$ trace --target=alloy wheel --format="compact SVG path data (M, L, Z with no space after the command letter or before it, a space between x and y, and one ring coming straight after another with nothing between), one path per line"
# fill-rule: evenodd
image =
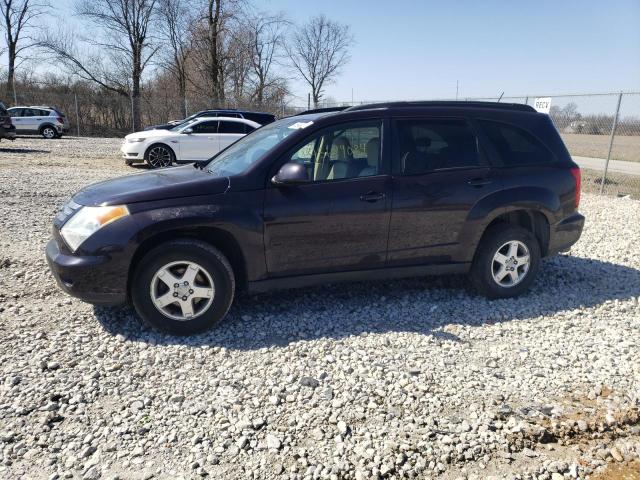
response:
M530 264L530 255L527 246L521 241L514 240L505 243L497 250L493 258L491 268L493 280L500 286L507 288L513 287L521 282L526 276L529 270Z
M171 165L171 152L165 147L157 146L152 148L149 152L148 157L149 164L154 168L167 167Z
M150 293L153 304L166 317L179 321L189 321L205 313L212 304L215 294L214 282L209 272L195 262L187 261L179 261L166 264L157 271L151 280Z
M56 133L54 129L50 127L45 127L42 132L43 136L47 139L53 139L56 135Z

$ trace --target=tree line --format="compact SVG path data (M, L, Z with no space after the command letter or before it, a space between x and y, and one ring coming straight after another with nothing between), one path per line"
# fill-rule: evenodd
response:
M31 98L41 93L45 99L60 98L66 92L65 100L72 113L78 104L72 106L68 93L80 94L82 112L114 129L139 129L149 122L178 118L202 108L247 107L280 113L291 96L290 83L295 80L304 82L308 87L313 104L317 106L323 97L327 86L336 80L349 58L349 51L354 41L349 27L320 14L296 25L284 13L260 11L247 1L237 0L77 0L72 11L79 21L80 31L53 26L54 7L45 0L0 0L4 43L0 50L7 58L6 68L2 69L4 88L2 100L7 104L18 103L18 98ZM44 61L55 65L53 70L35 68Z

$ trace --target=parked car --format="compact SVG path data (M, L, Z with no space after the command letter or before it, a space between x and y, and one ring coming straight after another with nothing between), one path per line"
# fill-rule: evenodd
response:
M166 167L175 162L182 162L205 161L243 136L260 127L257 123L246 119L221 117L217 118L201 117L181 124L169 130L149 130L130 134L125 137L121 150L125 163L129 165L139 162L146 162L152 168Z
M54 107L42 106L33 106L27 107L19 106L8 109L18 134L32 134L37 133L48 139L60 138L65 133L69 132L69 122L66 116L60 111Z
M570 248L580 237L585 219L577 210L580 198L580 173L548 116L526 105L472 102L414 102L356 106L341 112L314 113L282 119L246 136L202 165L185 166L105 181L83 189L68 202L54 220L53 239L47 244L46 257L60 287L70 294L92 303L132 303L139 315L152 326L182 335L208 329L226 315L238 290L261 292L276 288L305 287L328 282L467 272L476 290L490 298L506 298L522 294L531 287L542 259Z
M0 101L0 140L2 139L15 140L16 136L15 128L12 123L11 118L9 114L6 109L5 105Z
M163 129L167 130L177 126L201 117L215 117L238 118L242 118L256 122L261 125L265 125L274 122L276 118L275 115L263 112L257 112L227 109L215 109L213 110L206 110L200 111L184 119L171 121L165 124L154 125L146 127L145 130Z

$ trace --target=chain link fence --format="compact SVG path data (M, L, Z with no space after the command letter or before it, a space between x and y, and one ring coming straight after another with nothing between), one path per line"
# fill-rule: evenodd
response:
M460 98L469 101L496 101L534 105L535 98L542 97L551 98L550 116L574 159L582 168L583 190L622 196L627 195L640 199L640 92L610 93L563 95L536 95ZM127 97L109 92L97 94L90 91L52 91L46 88L36 88L17 92L15 100L4 104L28 106L36 105L56 107L66 114L71 124L69 135L111 137L124 135L133 131L131 101ZM187 96L186 102L179 100L174 92L169 89L163 92L143 93L141 102L142 125L135 128L140 131L144 126L167 122L204 109L215 108L234 108L269 112L282 117L302 112L309 107L285 102L259 105L243 102L230 101L214 105L201 96ZM349 106L376 102L323 102L319 107Z

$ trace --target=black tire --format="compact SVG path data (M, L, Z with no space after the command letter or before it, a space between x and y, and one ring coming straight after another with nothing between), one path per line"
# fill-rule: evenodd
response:
M54 127L49 125L46 125L40 128L40 134L46 139L54 139L59 137L59 133L57 131Z
M485 233L477 249L469 275L473 285L478 292L491 299L515 297L522 294L528 290L534 281L540 266L541 256L539 243L533 234L524 228L508 224L499 224L491 227ZM510 242L519 242L525 246L529 256L529 263L526 272L522 261L518 264L509 263L509 267L514 269L516 275L522 274L521 280L511 286L505 286L499 283L494 277L500 275L500 264L494 258L499 251L505 252L505 244ZM510 278L505 282L514 281L510 273L506 273ZM523 255L524 250L520 246L519 251Z
M153 327L172 334L187 335L205 331L223 319L227 313L233 301L235 289L235 277L231 265L223 254L217 249L209 244L200 241L188 239L179 239L162 244L146 254L135 269L130 284L130 292L134 307L142 319ZM168 314L162 313L152 298L152 283L163 288L167 285L157 280L156 274L167 265L181 262L193 262L202 268L213 283L213 297L210 304L200 312L196 312L198 303L191 303L196 314L192 319L180 320L169 317L173 308L179 316L182 312L178 302L167 306ZM204 299L194 300L200 303ZM171 293L171 286L166 290ZM176 288L172 295L178 293ZM201 269L197 275L203 274Z
M172 165L176 160L175 154L169 146L161 143L157 143L151 145L145 152L144 158L148 166L153 169L158 168L164 168ZM161 159L156 160L156 155L161 153L159 151L163 151Z

